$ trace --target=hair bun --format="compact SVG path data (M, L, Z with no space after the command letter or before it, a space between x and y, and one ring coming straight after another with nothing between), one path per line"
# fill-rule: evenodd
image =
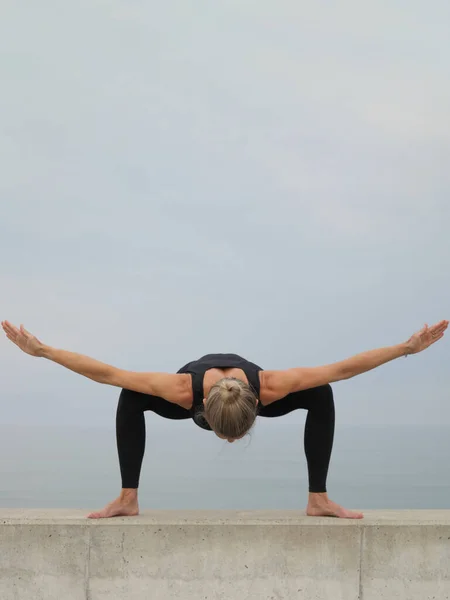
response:
M228 392L228 396L226 400L228 402L234 402L240 397L241 393L241 387L237 382L233 381L227 381L225 385L224 386L225 390Z

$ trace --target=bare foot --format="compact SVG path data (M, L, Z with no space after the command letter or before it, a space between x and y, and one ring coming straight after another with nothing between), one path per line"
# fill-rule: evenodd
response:
M139 513L139 509L137 495L137 493L134 489L129 491L122 491L121 495L117 499L110 503L103 509L101 511L89 513L88 518L93 519L110 518L120 516L137 516Z
M311 493L309 497L307 512L307 516L321 516L351 519L362 519L364 514L348 510L331 501L326 494Z

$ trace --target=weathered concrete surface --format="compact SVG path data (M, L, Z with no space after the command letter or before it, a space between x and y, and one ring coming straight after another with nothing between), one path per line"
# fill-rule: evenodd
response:
M363 600L426 599L444 600L450 598L450 521L444 525L435 525L427 523L420 523L409 526L388 526L380 525L363 528L362 559L362 578Z
M134 518L90 521L79 511L1 510L0 515L0 600L135 600L145 598L160 600L173 599L192 600L273 600L297 598L304 600L376 600L392 599L450 600L450 511L368 511L363 521L352 521L306 517L299 511L210 511L153 511Z

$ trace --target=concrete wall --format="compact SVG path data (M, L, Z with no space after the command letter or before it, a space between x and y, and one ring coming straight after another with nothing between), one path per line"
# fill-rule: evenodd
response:
M264 512L147 512L136 518L89 521L78 511L20 511L2 509L0 513L0 600L114 600L118 599L249 600L309 599L338 600L441 600L450 599L450 511L367 512L364 521L355 522L332 519L308 518L298 511Z

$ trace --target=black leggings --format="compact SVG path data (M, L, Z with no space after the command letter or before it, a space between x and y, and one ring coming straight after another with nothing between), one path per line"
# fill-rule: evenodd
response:
M308 413L305 426L304 445L308 468L310 492L326 492L326 482L334 437L335 415L333 393L329 384L311 389L293 393L267 406L260 406L259 417L277 417L285 415L297 409L307 409ZM146 434L144 412L149 410L165 418L179 420L192 418L188 410L161 398L123 389L120 395L116 418L116 429L117 443L123 488L138 488L141 468L144 454Z

